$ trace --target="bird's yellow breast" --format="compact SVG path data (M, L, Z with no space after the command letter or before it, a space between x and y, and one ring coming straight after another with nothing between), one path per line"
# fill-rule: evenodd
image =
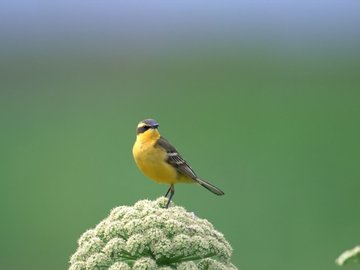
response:
M133 155L136 163L139 168L145 175L159 183L173 184L181 181L178 176L176 169L166 162L167 155L165 151L159 147L155 147L156 140L148 139L150 140L144 140L144 138L138 138L133 147Z

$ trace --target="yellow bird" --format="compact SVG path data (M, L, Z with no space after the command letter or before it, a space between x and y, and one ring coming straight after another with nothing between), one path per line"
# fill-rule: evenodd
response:
M166 207L167 209L175 192L174 184L179 183L195 183L199 184L207 189L217 195L224 195L223 191L206 181L199 178L194 171L189 165L181 156L174 146L173 146L164 138L160 134L158 130L159 125L154 119L145 119L138 124L136 131L137 137L133 149L133 155L137 165L143 174L154 180L158 183L169 184L170 186L165 195L166 198L170 192L170 195Z

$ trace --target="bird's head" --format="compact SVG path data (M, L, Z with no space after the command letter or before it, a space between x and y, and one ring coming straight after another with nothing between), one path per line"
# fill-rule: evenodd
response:
M159 131L158 130L159 124L153 119L145 119L140 122L137 127L136 132L138 138L147 139L156 139L160 137Z

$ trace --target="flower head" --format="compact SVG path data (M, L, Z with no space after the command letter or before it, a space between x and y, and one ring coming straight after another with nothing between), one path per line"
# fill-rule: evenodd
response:
M99 223L96 227L85 232L78 241L79 249L71 256L69 270L91 270L95 269L108 270L133 269L144 270L159 269L163 270L178 269L192 269L196 270L207 269L238 269L230 261L232 248L221 233L215 230L212 224L206 220L197 217L192 213L188 212L182 207L176 206L172 203L168 210L164 208L167 199L162 197L154 201L146 200L139 201L133 207L121 206L113 209L108 217Z
M350 250L348 250L344 252L336 259L336 263L341 266L350 263L360 263L360 246L356 246Z

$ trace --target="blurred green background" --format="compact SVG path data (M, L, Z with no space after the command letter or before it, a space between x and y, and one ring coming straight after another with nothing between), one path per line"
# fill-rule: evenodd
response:
M0 208L1 214L0 269L67 269L70 255L75 251L78 237L108 215L111 208L120 205L131 205L143 198L154 199L164 194L168 187L155 184L140 173L134 164L131 151L137 123L144 118L155 118L160 124L161 134L173 142L199 175L225 190L226 196L218 197L197 186L177 185L174 201L213 223L234 247L233 261L240 269L255 270L270 269L285 270L320 269L324 270L339 269L333 262L342 251L359 243L360 137L360 63L359 4L347 1L341 3L322 1L316 4L306 1L295 6L285 1L266 3L260 1L239 3L175 2L170 4L157 1L151 3L66 1L46 3L39 1L5 1L1 4L0 51Z

